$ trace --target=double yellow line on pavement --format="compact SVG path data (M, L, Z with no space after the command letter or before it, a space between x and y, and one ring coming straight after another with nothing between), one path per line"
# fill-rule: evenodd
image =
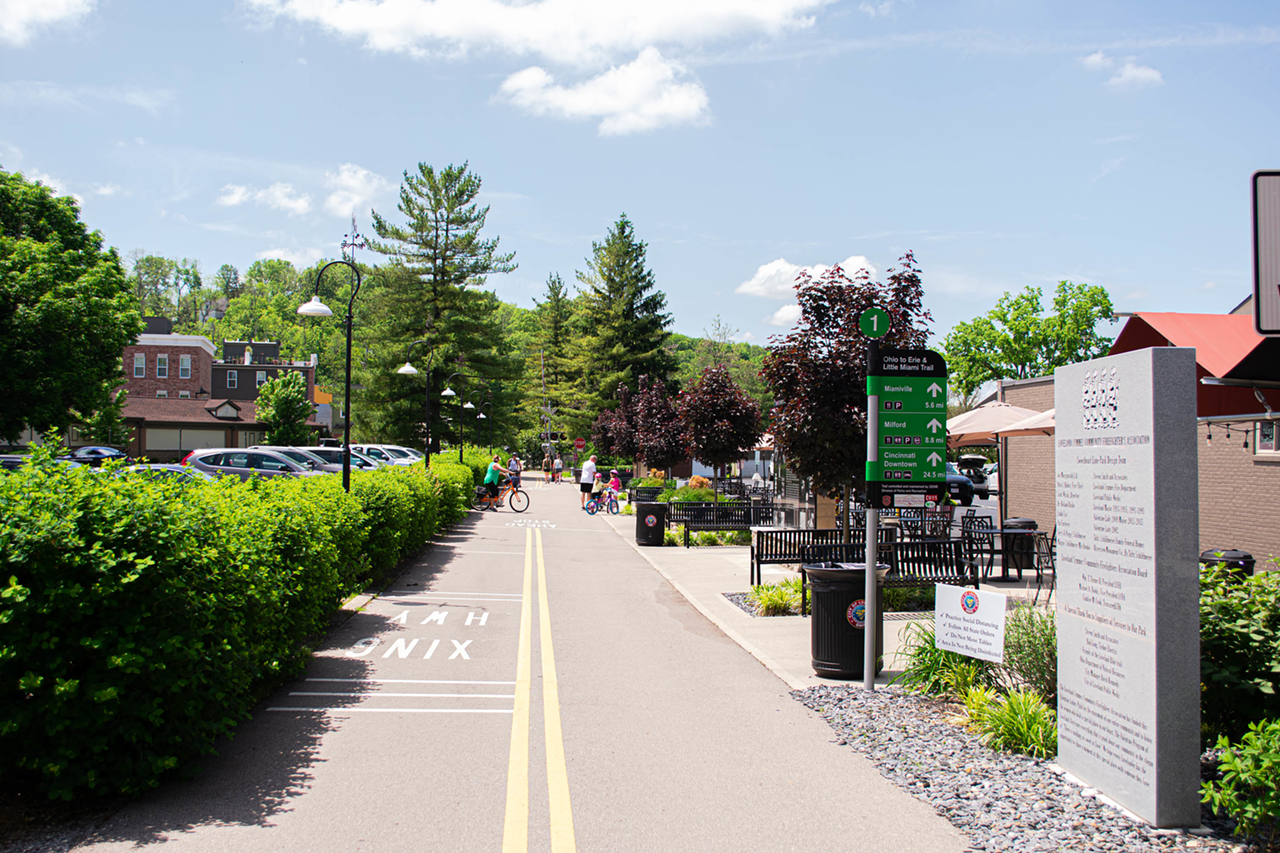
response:
M544 721L552 853L576 853L576 847L561 724L557 674L555 667L541 530L527 529L514 710L509 758L507 794L502 853L526 853L528 848L529 804L529 736L532 680L532 600L533 560L536 552L539 594L538 599L543 692Z

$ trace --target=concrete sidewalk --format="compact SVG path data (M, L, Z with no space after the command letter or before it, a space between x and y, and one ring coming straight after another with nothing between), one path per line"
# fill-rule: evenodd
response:
M861 680L846 682L815 676L811 664L810 620L805 616L756 617L748 614L724 596L728 593L749 592L749 547L648 547L636 545L635 516L619 515L606 518L612 528L683 595L706 618L795 690L822 684L845 683L862 684ZM932 620L932 613L917 614L885 614L884 670L876 679L877 685L885 685L901 672L902 661L896 657L904 645L904 635L912 621ZM1033 575L1018 582L980 585L984 588L1030 602L1037 589ZM798 574L785 566L763 566L763 581L769 584Z

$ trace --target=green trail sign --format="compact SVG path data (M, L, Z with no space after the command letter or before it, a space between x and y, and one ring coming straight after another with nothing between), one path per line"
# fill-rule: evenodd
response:
M947 378L945 361L940 354L929 350L896 350L878 349L869 368L868 395L875 400L875 446L869 446L866 470L868 501L877 507L930 507L939 504L946 489L946 436Z

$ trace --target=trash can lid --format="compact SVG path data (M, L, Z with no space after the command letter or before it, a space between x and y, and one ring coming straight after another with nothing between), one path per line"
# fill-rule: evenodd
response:
M854 575L864 575L866 567L866 563L842 563L820 562L802 565L806 574L815 579L838 582L845 581L852 581ZM888 564L877 564L876 569L877 578L882 580L891 568Z
M1251 560L1253 559L1252 554L1240 550L1228 549L1210 549L1203 552L1200 556L1201 562L1225 562Z
M1005 518L1001 527L1008 528L1027 528L1038 529L1038 524L1033 518L1017 517L1013 518Z

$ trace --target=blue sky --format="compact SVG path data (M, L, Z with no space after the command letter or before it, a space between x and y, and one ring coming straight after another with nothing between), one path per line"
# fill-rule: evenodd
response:
M353 210L366 230L371 207L395 219L395 192L405 168L470 161L491 207L487 231L516 253L520 269L489 283L506 300L529 306L552 271L571 281L591 246L624 210L650 245L650 261L682 332L699 335L717 314L756 343L787 329L794 316L789 284L800 266L867 263L880 276L908 248L917 253L936 334L990 308L1001 292L1068 279L1107 286L1119 310L1228 311L1251 289L1249 174L1280 165L1280 6L1270 3L825 2L821 0L529 0L250 0L192 3L109 0L0 0L0 164L82 198L84 218L118 249L198 259L204 272L278 255L302 263L336 255Z

